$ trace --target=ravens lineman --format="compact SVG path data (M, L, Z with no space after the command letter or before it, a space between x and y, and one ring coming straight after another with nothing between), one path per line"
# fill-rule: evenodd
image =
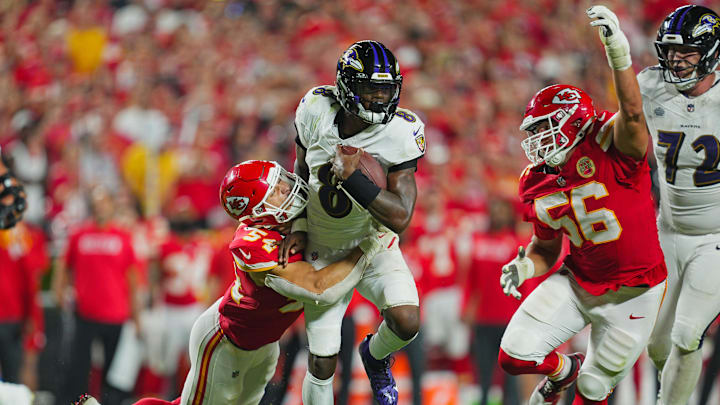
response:
M661 245L664 252L668 270L668 292L648 348L655 365L662 371L660 396L663 404L686 404L697 382L702 367L701 346L705 331L720 311L720 297L717 293L720 286L720 177L718 166L720 155L720 89L716 70L719 61L720 35L720 17L713 11L703 6L689 5L678 8L667 16L660 26L655 43L659 64L646 69L638 75L646 119L657 160L661 200L658 221Z
M306 221L296 221L281 253L281 259L305 246L305 258L317 269L341 257L376 228L387 231L386 237L393 239L392 249L377 255L355 288L378 307L384 318L377 332L363 340L359 350L376 399L381 404L397 404L398 392L389 367L389 355L410 343L416 336L420 323L418 295L414 281L398 247L398 236L408 225L413 212L417 192L414 174L419 160L425 153L424 124L414 112L398 107L402 81L398 63L393 53L377 41L360 41L351 45L341 56L337 65L336 86L321 86L311 89L300 102L296 112L297 145L296 172L307 181L311 189ZM351 291L336 305L328 307L305 305L305 319L310 349L309 370L303 383L303 400L305 404L333 404L332 381L340 345L340 324L352 295ZM340 145L357 147L369 153L378 160L387 173L387 189L382 190L357 169L361 151L353 155L338 153Z

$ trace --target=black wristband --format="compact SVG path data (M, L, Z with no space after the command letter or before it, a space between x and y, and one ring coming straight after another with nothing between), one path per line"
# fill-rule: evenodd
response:
M382 189L376 185L358 169L353 172L342 184L343 189L359 203L362 207L367 208L375 199Z

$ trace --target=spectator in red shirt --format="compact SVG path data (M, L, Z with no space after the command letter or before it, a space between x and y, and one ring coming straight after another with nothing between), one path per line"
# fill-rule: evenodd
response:
M91 356L90 351L91 343L97 339L101 340L104 352L102 403L106 405L118 405L128 394L109 385L105 377L115 354L123 323L132 318L138 327L135 293L137 281L137 261L132 245L131 234L113 223L115 209L112 196L109 191L97 186L90 195L91 220L71 233L64 255L58 264L54 287L59 302L66 308L66 291L71 283L75 293L75 331L71 346L71 354L65 389L64 403L69 402L80 394L87 391Z
M480 405L486 405L488 401L488 392L497 368L497 360L500 342L506 326L519 304L518 300L505 296L493 280L499 276L502 266L516 256L518 244L525 241L520 241L515 233L515 213L512 204L503 200L492 200L489 205L490 222L488 231L474 235L467 281L464 285L464 303L463 318L472 325L473 332L472 343L472 351L482 391ZM519 405L517 377L506 375L503 393L503 404Z
M12 229L0 231L0 296L3 300L0 306L0 370L3 381L15 383L20 383L20 372L25 354L35 354L44 346L43 317L42 310L38 303L39 277L42 271L46 269L49 263L44 236L41 231L24 223L20 223ZM27 384L35 386L36 370L32 370L27 376L34 381L22 381ZM24 352L23 341L29 352ZM24 360L35 357L31 355Z

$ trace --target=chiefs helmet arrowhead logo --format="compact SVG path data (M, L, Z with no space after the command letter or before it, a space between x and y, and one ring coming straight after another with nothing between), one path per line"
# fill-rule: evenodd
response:
M580 102L581 96L578 91L570 88L565 88L556 93L552 101L553 104L577 104Z
M247 206L249 202L249 198L245 197L227 197L225 205L227 210L231 213L236 216L241 216L243 212Z

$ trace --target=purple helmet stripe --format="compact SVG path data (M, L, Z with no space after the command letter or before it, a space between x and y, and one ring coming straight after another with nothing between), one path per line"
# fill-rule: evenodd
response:
M684 20L687 14L693 7L694 6L687 6L685 10L682 14L678 23L675 29L675 33L677 34L681 34L681 28Z
M375 44L371 41L369 41L370 46L373 51L374 57L374 63L373 68L375 73L379 72L378 66L379 64L378 54L376 49L375 48Z
M380 44L378 44L378 47L382 50L384 61L385 71L386 73L390 73L390 67L387 56L386 51L384 46Z

